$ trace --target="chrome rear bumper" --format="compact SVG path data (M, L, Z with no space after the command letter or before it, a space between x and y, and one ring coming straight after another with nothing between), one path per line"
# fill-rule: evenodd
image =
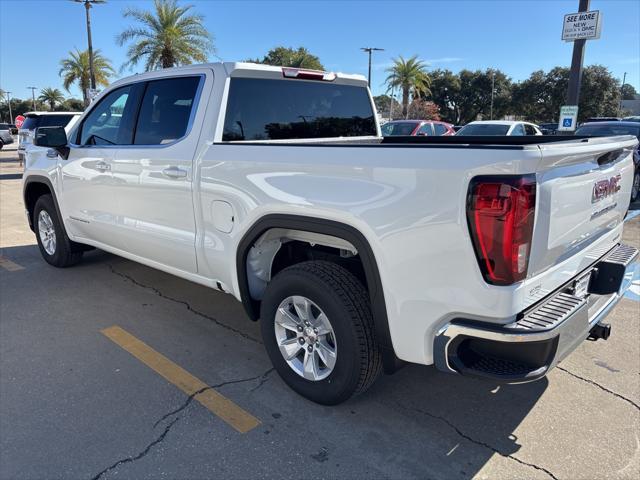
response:
M532 381L540 378L575 349L581 342L588 338L591 330L607 316L631 285L634 271L637 266L638 249L624 245L618 245L589 268L575 277L572 281L519 315L515 322L501 326L458 318L444 326L434 340L434 355L436 367L443 371L487 378L512 383ZM575 281L591 272L587 296L576 296L572 287Z

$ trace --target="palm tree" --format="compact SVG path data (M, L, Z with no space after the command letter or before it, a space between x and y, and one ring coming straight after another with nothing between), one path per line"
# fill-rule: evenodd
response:
M88 106L90 100L87 94L90 84L89 51L81 51L76 48L76 52L69 52L69 57L60 61L61 68L58 74L63 77L63 86L68 91L72 84L77 83L82 92L85 107ZM94 73L97 86L107 86L109 83L109 79L115 72L110 61L101 55L100 50L94 50L93 55Z
M139 61L144 59L146 71L189 64L196 62L203 63L207 61L208 53L215 51L212 37L203 24L204 18L200 15L187 13L194 6L188 5L183 7L178 5L176 0L154 0L155 12L132 9L125 10L124 15L137 21L141 25L129 27L117 37L117 43L121 46L131 40L136 40L129 47L127 52L128 60L122 67L137 65Z
M64 102L65 99L63 93L59 89L53 88L43 88L38 98L41 102L48 103L51 111L55 109L56 104L60 104Z
M410 58L405 60L401 55L398 59L393 59L394 65L386 70L389 74L385 82L389 85L389 89L400 88L402 92L402 115L406 118L408 113L409 97L416 97L422 95L428 95L430 92L430 80L426 70L427 65L415 55Z

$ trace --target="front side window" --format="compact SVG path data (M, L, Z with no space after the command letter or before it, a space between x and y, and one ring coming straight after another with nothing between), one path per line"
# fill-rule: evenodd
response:
M364 136L373 136L377 135L374 113L367 89L363 87L325 82L247 78L233 78L231 80L222 141L301 139Z
M100 102L88 115L84 121L80 133L80 145L126 145L131 144L132 132L130 121L134 114L133 105L132 85L114 90L105 96Z
M418 125L418 122L390 122L386 124L381 128L382 136L408 136L412 134Z
M179 77L152 81L148 82L141 106L135 131L134 145L161 145L170 143L186 135L199 83L201 77Z

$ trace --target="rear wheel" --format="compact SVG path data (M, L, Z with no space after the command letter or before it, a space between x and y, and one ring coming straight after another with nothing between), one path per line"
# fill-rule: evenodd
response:
M82 257L82 251L74 251L72 247L72 243L66 234L61 221L58 216L53 199L51 195L42 195L36 202L34 210L34 215L35 231L38 244L42 257L50 264L57 267L67 267L78 263Z
M373 320L367 291L355 276L340 266L326 261L312 261L301 263L288 268L277 274L268 285L261 305L261 330L266 349L275 368L286 383L299 394L315 402L329 405L341 403L355 394L362 393L375 381L381 370L381 355L375 337Z

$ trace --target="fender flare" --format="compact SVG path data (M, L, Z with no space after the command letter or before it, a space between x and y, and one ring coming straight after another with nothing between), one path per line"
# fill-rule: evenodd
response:
M396 356L392 344L383 289L379 272L375 257L368 241L360 231L349 225L330 220L287 214L269 214L260 218L245 232L238 245L236 256L237 275L240 297L246 312L251 319L255 321L259 319L259 302L250 297L246 263L249 251L257 239L268 230L275 228L281 228L305 231L337 237L349 242L357 249L362 262L368 287L377 340L382 350L384 370L387 374L396 371L401 361Z
M58 202L56 192L50 179L41 175L28 175L24 181L23 188L23 202L28 214L29 225L32 231L35 231L33 222L32 213L28 208L28 205L26 193L30 184L34 183L38 183L46 185L50 191L53 199L57 214L61 221L63 228L65 228L62 219L61 211Z

